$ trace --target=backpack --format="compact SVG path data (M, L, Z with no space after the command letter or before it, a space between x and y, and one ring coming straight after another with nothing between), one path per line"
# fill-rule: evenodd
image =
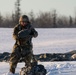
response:
M21 68L20 75L46 75L47 72L43 65L37 65L31 68L29 67L25 67Z

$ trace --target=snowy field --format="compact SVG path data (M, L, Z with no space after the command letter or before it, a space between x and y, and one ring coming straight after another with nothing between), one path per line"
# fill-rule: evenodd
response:
M33 38L33 48L34 54L49 53L63 53L68 52L74 50L76 50L76 28L64 28L66 29L62 28L58 29L59 28L55 29L51 28L47 28L43 29L41 28L39 29L35 29L38 31L39 35L37 38ZM39 64L43 64L47 70L48 74L47 72L47 75L76 75L76 62L74 61L68 61L66 62L39 62ZM7 52L11 52L12 50L13 45L15 42L12 36L13 29L11 28L0 28L0 53ZM0 75L7 75L8 70L9 72L9 63L4 62L0 62ZM22 68L24 65L24 63L19 63L16 70L16 73L18 73L21 67ZM4 74L5 72L6 74Z

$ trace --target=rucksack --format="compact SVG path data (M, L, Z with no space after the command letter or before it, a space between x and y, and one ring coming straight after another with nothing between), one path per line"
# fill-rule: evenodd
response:
M29 67L25 67L21 68L20 75L46 75L47 72L44 66L42 65L37 65L31 68Z

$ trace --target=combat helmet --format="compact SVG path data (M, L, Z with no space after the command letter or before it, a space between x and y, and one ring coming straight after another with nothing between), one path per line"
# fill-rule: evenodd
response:
M29 22L29 19L27 15L22 15L19 20L19 24L21 21Z

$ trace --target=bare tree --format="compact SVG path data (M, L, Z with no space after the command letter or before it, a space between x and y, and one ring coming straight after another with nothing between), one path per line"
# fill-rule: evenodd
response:
M57 27L61 28L62 27L69 27L69 18L65 16L59 16L57 19Z
M36 19L37 26L45 28L52 27L51 24L52 26L52 17L50 12L39 12L39 14L37 18Z
M31 10L30 14L29 12L29 17L32 24L34 25L35 21L35 16L33 10Z

